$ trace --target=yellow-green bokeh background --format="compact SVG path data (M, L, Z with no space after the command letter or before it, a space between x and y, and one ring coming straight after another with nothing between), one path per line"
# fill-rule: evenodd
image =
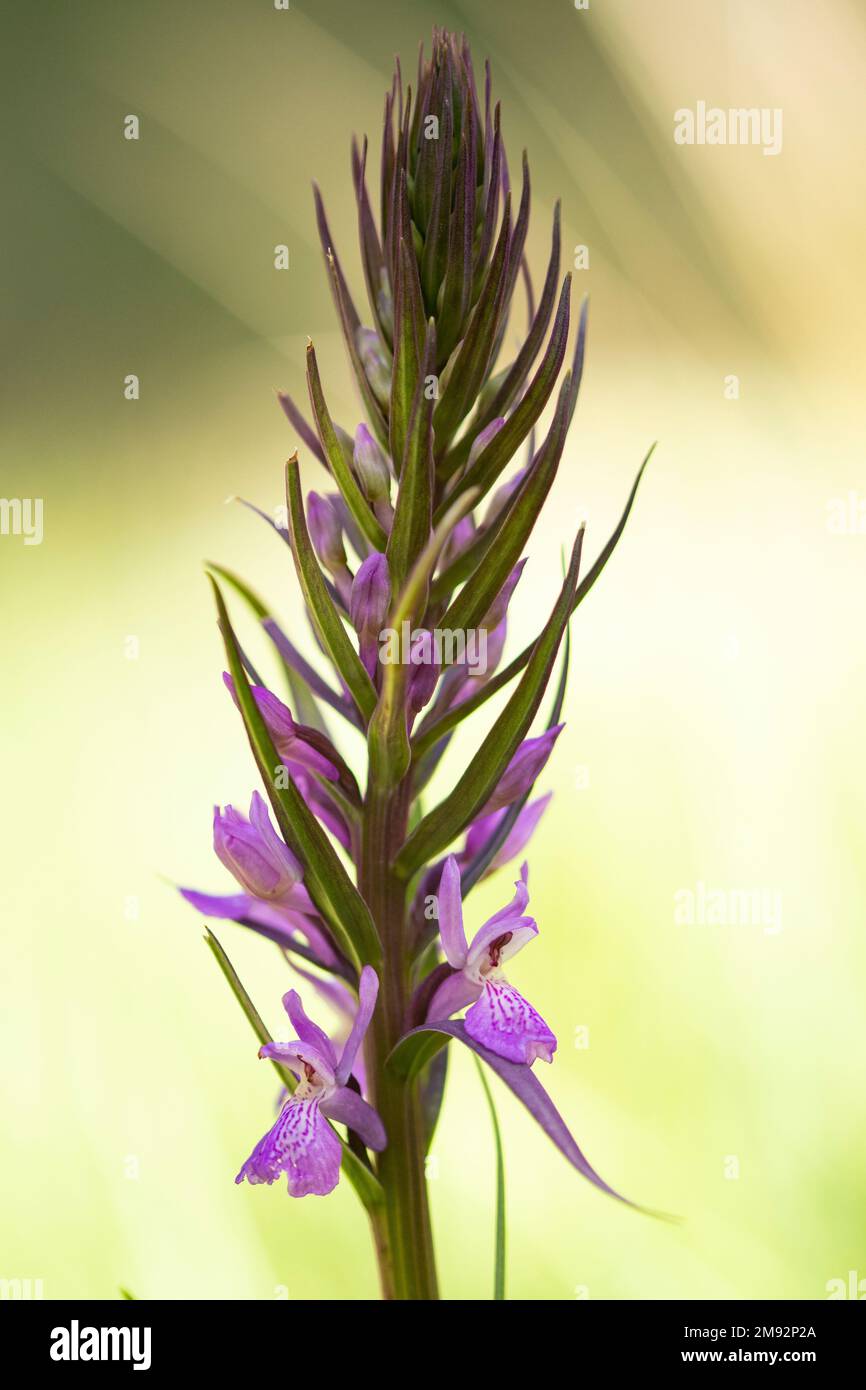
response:
M291 626L300 614L286 552L252 515L223 501L235 491L271 508L294 437L272 397L275 386L303 396L304 341L314 336L336 414L351 427L359 419L315 241L309 180L322 183L339 249L360 294L348 160L349 133L369 131L377 152L381 102L395 50L407 64L434 22L467 29L477 61L491 56L513 166L527 145L535 184L531 260L541 276L554 198L562 197L565 250L586 242L591 266L574 277L593 296L588 363L572 439L514 605L514 641L533 633L557 586L560 548L585 514L591 555L603 544L649 442L661 442L619 552L575 621L567 726L545 780L557 797L532 849L533 906L542 934L511 971L559 1033L561 1051L544 1079L592 1161L623 1192L686 1218L678 1229L637 1216L593 1192L497 1086L507 1146L510 1295L516 1298L824 1298L828 1279L866 1272L864 1142L864 536L829 531L828 501L866 487L862 457L865 11L855 0L595 0L581 13L568 0L418 3L241 0L48 2L9 7L3 77L3 495L44 497L44 544L0 538L4 615L0 1277L43 1278L46 1296L114 1297L119 1283L145 1298L368 1298L377 1290L363 1216L346 1183L326 1202L231 1184L238 1165L269 1121L274 1085L188 911L161 877L219 890L227 882L208 845L212 802L247 799L254 780L239 723L220 686L221 651L200 563L210 557L245 572ZM488 1297L492 1265L492 1142L476 1074L466 1054L454 1059L431 1186L443 1288L449 1298ZM697 103L783 108L784 151L675 146L672 112ZM672 895L696 883L781 892L783 931L676 926ZM271 948L228 925L221 934L268 1022L277 1030L286 976ZM502 874L472 899L470 926L509 891ZM121 138L126 113L142 117L140 142ZM123 400L123 376L140 375L141 400ZM285 242L292 269L273 270L273 245ZM728 375L740 377L740 400L724 398ZM573 1047L577 1027L590 1028L589 1050Z

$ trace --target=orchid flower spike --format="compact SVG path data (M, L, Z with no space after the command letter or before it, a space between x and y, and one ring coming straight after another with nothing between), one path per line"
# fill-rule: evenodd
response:
M528 902L528 867L524 862L512 902L482 925L469 946L463 928L459 862L454 855L449 855L443 867L438 894L439 931L445 955L454 972L435 991L428 1012L428 1021L445 1020L466 1004L473 1003L464 1020L467 1035L492 1052L511 1061L531 1066L538 1057L550 1063L558 1043L546 1022L505 978L501 965L539 933L533 918L524 915Z
M299 1083L286 1102L274 1126L260 1139L234 1181L271 1184L285 1171L290 1196L328 1195L338 1183L342 1151L340 1141L328 1120L340 1122L356 1133L367 1147L380 1152L388 1143L380 1116L348 1082L373 1013L378 992L378 977L372 967L365 966L360 975L358 1009L349 1035L339 1056L330 1038L307 1017L297 991L288 991L282 1002L298 1037L288 1043L272 1042L261 1047L258 1057L272 1059L292 1070Z

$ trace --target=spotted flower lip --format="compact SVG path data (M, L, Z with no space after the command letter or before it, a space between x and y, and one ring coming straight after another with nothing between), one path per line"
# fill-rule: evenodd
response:
M388 1142L380 1116L348 1083L374 1010L378 991L378 977L372 967L364 966L359 979L358 1006L350 1033L339 1055L328 1035L308 1018L298 993L292 989L283 997L283 1004L298 1037L286 1043L272 1042L261 1047L259 1057L272 1059L289 1068L298 1079L297 1088L287 1099L274 1126L260 1140L237 1174L236 1183L271 1184L285 1172L290 1196L327 1195L338 1185L342 1148L329 1120L344 1123L368 1148L381 1152Z
M438 894L439 929L443 951L453 972L435 991L428 1010L428 1021L445 1020L466 1004L472 1004L464 1019L467 1035L507 1060L531 1066L538 1057L550 1063L558 1041L544 1020L504 976L501 966L539 933L535 921L524 914L528 903L528 865L523 864L512 902L486 921L469 944L463 928L459 862L454 855L449 855L443 867Z

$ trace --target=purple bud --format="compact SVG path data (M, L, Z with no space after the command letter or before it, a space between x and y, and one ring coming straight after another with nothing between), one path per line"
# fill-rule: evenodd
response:
M472 443L467 466L471 466L504 425L505 417L498 417L489 423L485 428L481 430Z
M355 471L362 490L366 498L373 503L390 500L390 473L385 455L365 424L360 423L356 432L354 443L353 456Z
M214 812L214 851L245 891L258 898L277 899L286 895L302 877L301 866L273 828L264 802L258 793L253 793L249 820L229 805L222 813L217 805Z
M370 386L379 403L384 407L389 406L391 390L391 369L382 347L378 334L372 329L358 328L356 340L358 351Z
M347 563L342 530L339 518L329 499L311 491L307 498L307 516L309 531L313 546L323 565L331 572L345 570Z
M514 566L505 582L485 615L482 624L484 628L491 630L499 626L506 617L508 607L514 590L521 577L526 562L524 558Z
M555 742L564 725L559 724L537 737L524 740L513 756L496 789L481 811L480 816L488 816L517 800L529 790L547 762Z
M273 693L263 686L252 686L251 691L279 756L287 763L304 767L334 781L339 779L338 768L322 753L305 741L293 719L290 710ZM223 680L237 708L241 709L232 675L224 671Z
M375 676L378 658L378 643L380 634L387 621L391 594L389 570L386 555L375 551L362 564L356 574L352 588L350 606L350 618L359 638L359 651L361 659L371 678Z

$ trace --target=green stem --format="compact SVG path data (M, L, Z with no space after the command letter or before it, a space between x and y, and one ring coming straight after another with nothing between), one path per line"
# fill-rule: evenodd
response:
M424 1132L417 1085L407 1086L389 1076L385 1069L385 1061L405 1029L410 990L410 961L407 949L405 886L392 872L393 861L406 836L410 786L407 779L394 790L383 791L374 784L369 787L362 820L360 887L378 929L384 950L379 999L367 1041L367 1063L372 1102L380 1113L388 1135L388 1147L379 1158L377 1172L385 1193L384 1205L372 1221L384 1299L436 1300L438 1293L425 1171Z

